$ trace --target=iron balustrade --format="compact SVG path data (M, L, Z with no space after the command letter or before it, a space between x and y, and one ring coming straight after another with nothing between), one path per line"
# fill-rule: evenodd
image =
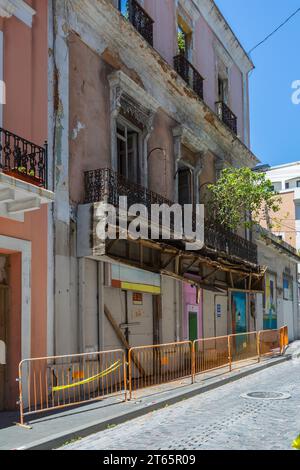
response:
M85 203L91 203L104 201L116 207L119 205L119 196L126 196L128 207L134 204L143 204L150 213L152 204L167 204L169 207L173 203L168 199L138 184L131 182L120 174L109 169L99 169L85 172Z
M124 16L130 21L135 28L153 48L153 29L154 21L136 0L126 0L125 7L125 11L123 11L123 7L122 0L119 0L119 9Z
M39 146L23 138L0 127L0 169L1 171L17 178L22 179L32 184L42 187L47 188L47 142L44 147Z
M237 135L237 117L223 101L220 101L216 103L217 113L218 117Z
M232 256L236 256L238 258L246 260L256 265L258 261L257 245L250 241L219 225L214 222L210 221L206 221L205 226L205 244L209 247L214 249L220 252L226 253Z
M117 207L119 206L119 196L127 196L127 201L128 207L134 204L142 204L147 208L149 216L151 213L151 204L164 204L171 206L174 202L138 184L128 181L126 178L110 169L105 168L85 172L84 176L85 182L85 203L94 203L103 201ZM257 265L257 246L253 243L230 231L208 220L205 224L205 245L217 251L246 260ZM195 228L195 221L193 225Z
M197 70L187 59L184 54L180 54L174 57L174 67L176 71L181 77L193 90L202 100L204 95L203 91L203 87L204 79Z

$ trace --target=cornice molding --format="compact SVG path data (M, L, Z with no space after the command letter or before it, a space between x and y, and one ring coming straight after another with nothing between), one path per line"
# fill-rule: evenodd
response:
M141 87L134 81L123 72L120 70L113 73L109 76L109 81L111 89L119 89L121 93L126 93L130 97L142 104L142 108L148 110L155 113L160 106L158 102Z
M29 6L24 0L0 0L0 17L9 18L12 16L14 16L27 25L27 26L32 27L32 18L37 12Z
M206 152L208 149L207 145L205 145L204 139L197 136L192 130L187 127L183 125L182 125L175 127L173 130L173 136L176 138L180 138L183 145L188 148L193 152L195 153Z

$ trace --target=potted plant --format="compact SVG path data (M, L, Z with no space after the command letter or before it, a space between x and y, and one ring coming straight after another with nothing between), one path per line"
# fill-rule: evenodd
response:
M35 174L34 170L31 170L27 171L27 168L23 166L19 166L8 170L4 170L4 173L17 179L19 179L26 182L40 186L42 185L42 179L35 175Z

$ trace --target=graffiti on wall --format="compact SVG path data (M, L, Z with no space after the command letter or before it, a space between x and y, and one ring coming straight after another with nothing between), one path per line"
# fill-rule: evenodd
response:
M277 329L277 310L276 287L276 275L269 273L267 273L266 278L265 301L265 306L263 322L263 329Z
M247 294L243 292L233 292L231 297L232 301L232 320L233 324L232 329L234 334L243 333L247 331Z

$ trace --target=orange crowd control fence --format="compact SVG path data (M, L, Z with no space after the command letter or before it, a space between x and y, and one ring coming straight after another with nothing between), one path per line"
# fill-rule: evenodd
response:
M23 360L19 366L19 390L20 424L24 426L24 418L30 415L77 405L92 401L100 400L109 395L122 394L127 398L127 366L125 350L116 350L70 355L39 358Z
M130 349L128 357L129 369L129 394L131 399L134 391L141 389L175 381L188 377L193 378L193 343L190 341L165 344L136 347Z
M275 354L282 354L285 348L289 344L288 337L288 327L284 326L278 330L265 330L258 333L259 338L258 342L259 346L259 353L260 357L265 356L271 356Z
M203 339L196 340L193 344L194 356L194 368L193 372L195 376L196 375L204 372L210 370L216 370L230 365L230 356L229 351L230 345L229 336L224 336L222 337L218 337Z
M57 356L23 360L19 366L19 384L20 424L24 426L24 418L30 415L77 405L102 399L107 396L123 394L126 402L128 388L131 399L136 391L178 381L186 384L185 378L193 383L197 375L218 369L228 368L230 372L235 365L243 362L260 361L262 357L282 354L288 344L288 327L283 327L278 330L270 330L230 335L226 336L163 344L134 347L126 351L121 349L64 356Z

